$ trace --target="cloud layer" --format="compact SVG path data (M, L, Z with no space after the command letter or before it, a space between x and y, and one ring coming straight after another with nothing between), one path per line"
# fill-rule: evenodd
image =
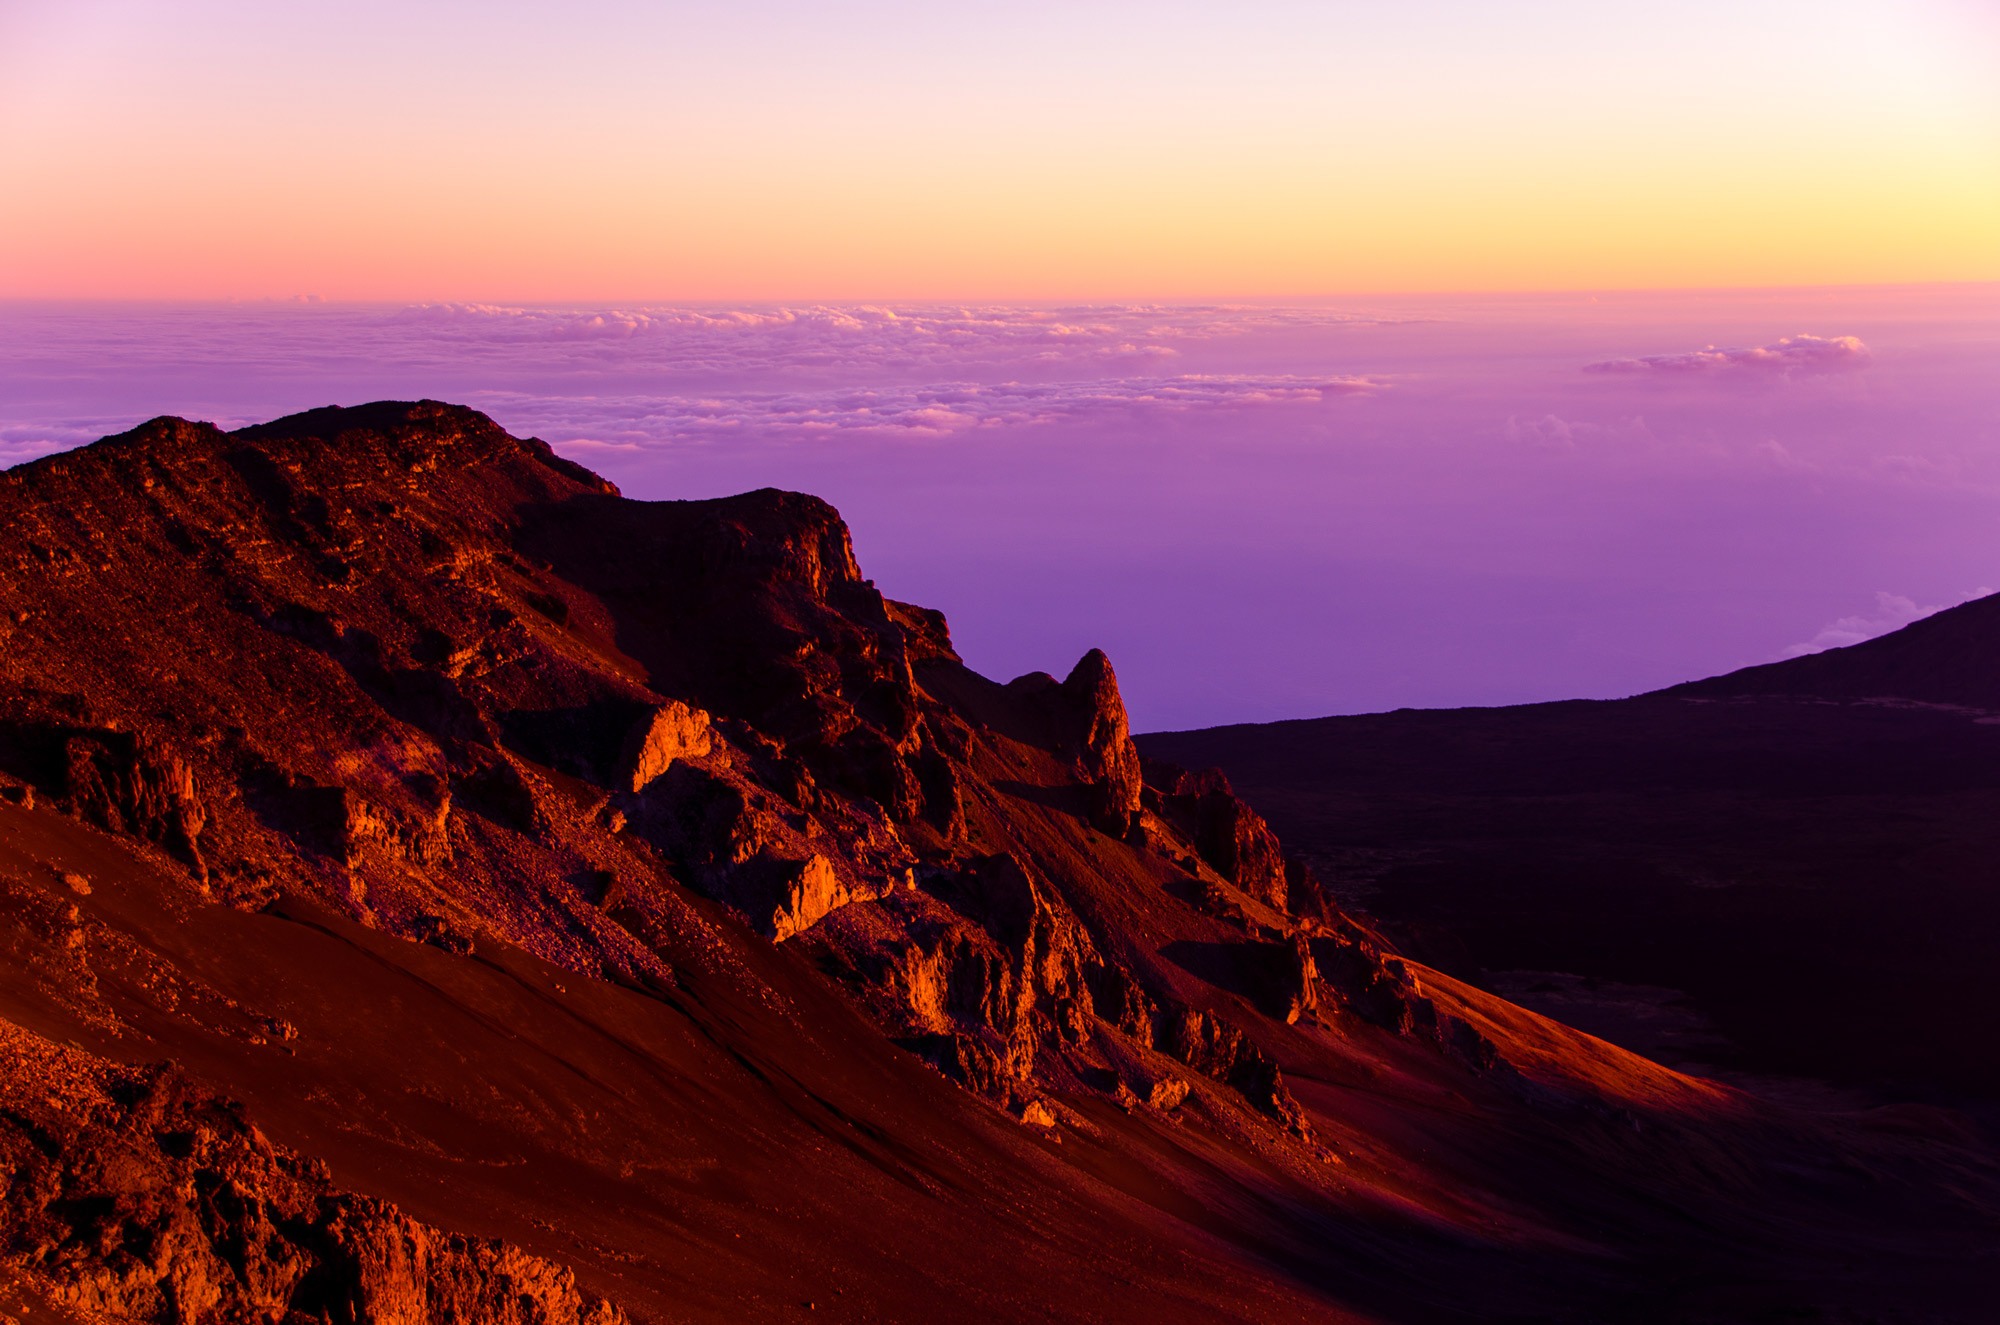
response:
M474 400L513 426L559 442L627 445L670 440L859 435L941 436L978 429L1009 429L1092 418L1311 404L1383 390L1387 379L1357 374L1171 371L1186 349L1259 335L1379 324L1382 319L1330 310L1231 307L1094 306L1053 309L1002 307L902 308L871 305L723 310L668 308L596 311L434 303L400 309L388 318L390 332L416 330L465 354L559 356L592 376L645 375L643 388L590 392L476 392Z
M580 398L489 392L472 401L517 431L533 432L557 443L635 444L666 440L698 441L751 436L799 438L849 436L868 432L937 437L974 429L1013 429L1121 414L1133 416L1280 405L1312 405L1383 390L1386 383L1365 377L1307 377L1236 374L1124 378L1033 384L968 382L774 393L734 393L693 396L652 394Z
M446 303L409 306L389 315L381 331L413 333L463 349L590 346L608 362L645 362L681 372L718 373L836 369L848 375L885 370L900 374L941 370L968 375L1003 366L1073 369L1110 364L1149 365L1175 359L1186 342L1236 337L1260 331L1383 323L1384 319L1329 310L1230 307L1093 306L1076 308L823 306L736 309L647 308L588 310Z
M1384 390L1389 377L1341 371L1321 354L1271 356L1259 347L1383 325L1388 319L1324 309L1116 306L1062 308L825 306L712 309L665 307L586 309L451 303L388 308L287 305L54 311L31 335L10 336L0 320L0 355L20 370L20 381L58 381L84 366L134 397L133 416L107 413L101 385L88 418L9 401L0 422L0 466L82 443L164 410L222 421L270 416L314 404L391 395L447 397L486 408L509 427L560 442L628 444L735 437L889 433L915 437L1090 419L1306 405Z
M516 434L539 435L643 498L697 497L772 485L819 492L851 519L869 571L898 595L947 610L972 665L998 676L1061 665L1093 645L1112 651L1139 722L1163 726L1369 708L1626 694L1779 656L1807 628L1787 626L1801 601L1854 605L1793 652L1850 643L1913 620L1957 586L1991 580L2000 455L1989 443L2000 394L1991 366L2000 331L1990 298L1923 291L1649 296L1595 302L1568 296L1380 301L1374 308L769 306L760 308L278 305L0 305L0 467L88 441L164 412L234 425L331 403L432 396L482 407ZM1773 338L1772 324L1855 334ZM1650 356L1655 347L1758 346Z
M1851 335L1827 338L1800 334L1757 348L1706 348L1685 353L1614 359L1585 364L1585 373L1682 375L1736 373L1785 376L1810 375L1856 371L1869 365L1873 355L1860 339Z

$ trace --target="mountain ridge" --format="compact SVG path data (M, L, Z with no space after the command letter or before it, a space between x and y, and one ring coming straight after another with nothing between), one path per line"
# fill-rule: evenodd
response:
M1989 1159L1937 1117L1812 1119L1647 1062L1397 954L1219 778L1140 757L1108 658L998 683L963 666L941 615L887 599L862 575L838 512L815 498L769 490L705 502L641 502L475 412L434 402L382 402L225 431L171 419L0 474L0 521L17 535L0 565L0 933L18 974L0 982L0 1018L109 1065L170 1058L298 1154L331 1156L339 1183L434 1225L572 1268L582 1288L643 1320L781 1318L804 1307L856 1319L916 1319L941 1302L1024 1321L1061 1306L1089 1318L1602 1319L1650 1304L1713 1320L1764 1301L1974 1302L1981 1275L1951 1259L2000 1209ZM124 1253L167 1279L200 1250L77 1226L40 1244L0 1228L0 1259L73 1306L90 1274ZM339 1313L296 1294L280 1305L310 1320Z
M1897 698L1926 703L1952 704L1987 710L2000 709L2000 666L1996 666L1996 642L2000 640L2000 594L1989 594L1941 610L1873 639L1666 688L1663 694L1698 696L1766 694L1835 699Z

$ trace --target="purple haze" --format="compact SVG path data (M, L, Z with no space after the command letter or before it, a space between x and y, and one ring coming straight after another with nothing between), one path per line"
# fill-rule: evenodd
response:
M1372 299L1337 308L526 309L474 307L0 305L0 465L76 444L165 411L233 424L322 404L425 395L477 405L515 432L541 435L642 498L697 497L775 484L825 495L849 518L864 567L889 594L945 609L968 662L994 676L1064 668L1093 644L1114 657L1138 726L1152 729L1352 711L1620 695L1871 635L2000 583L2000 290L1989 286L1703 294Z

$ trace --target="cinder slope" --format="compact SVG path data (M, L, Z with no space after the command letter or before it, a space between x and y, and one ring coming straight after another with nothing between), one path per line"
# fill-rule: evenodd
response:
M0 806L1 1017L117 1064L172 1058L196 1091L231 1099L286 1152L325 1160L339 1188L396 1203L408 1218L561 1265L638 1319L854 1318L1129 1319L1737 1319L1757 1310L1841 1303L1944 1319L1990 1289L1992 1171L1951 1135L1800 1117L1650 1063L1406 961L1349 918L1219 779L1140 761L1104 656L1000 686L962 666L937 615L885 600L859 575L837 514L815 499L770 491L714 502L640 503L470 411L428 403L318 412L233 434L171 420L0 476L0 526L18 532L0 564L0 759L15 806ZM78 1228L69 1258L9 1252L65 1299L112 1252Z

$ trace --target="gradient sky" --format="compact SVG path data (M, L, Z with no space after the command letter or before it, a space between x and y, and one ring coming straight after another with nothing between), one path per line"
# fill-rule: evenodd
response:
M1689 0L1665 7L1584 0L1380 0L935 3L731 0L727 3L385 3L380 0L0 0L0 296L591 300L1289 298L1354 291L1694 287L2000 279L2000 22L1986 0Z
M0 466L172 413L236 424L324 404L421 395L465 401L598 467L640 498L712 495L767 484L821 493L849 516L864 563L890 593L945 609L972 664L1001 677L1109 648L1141 726L1630 692L1875 634L2000 583L2000 16L1995 0L1401 0L851 2L0 0Z

